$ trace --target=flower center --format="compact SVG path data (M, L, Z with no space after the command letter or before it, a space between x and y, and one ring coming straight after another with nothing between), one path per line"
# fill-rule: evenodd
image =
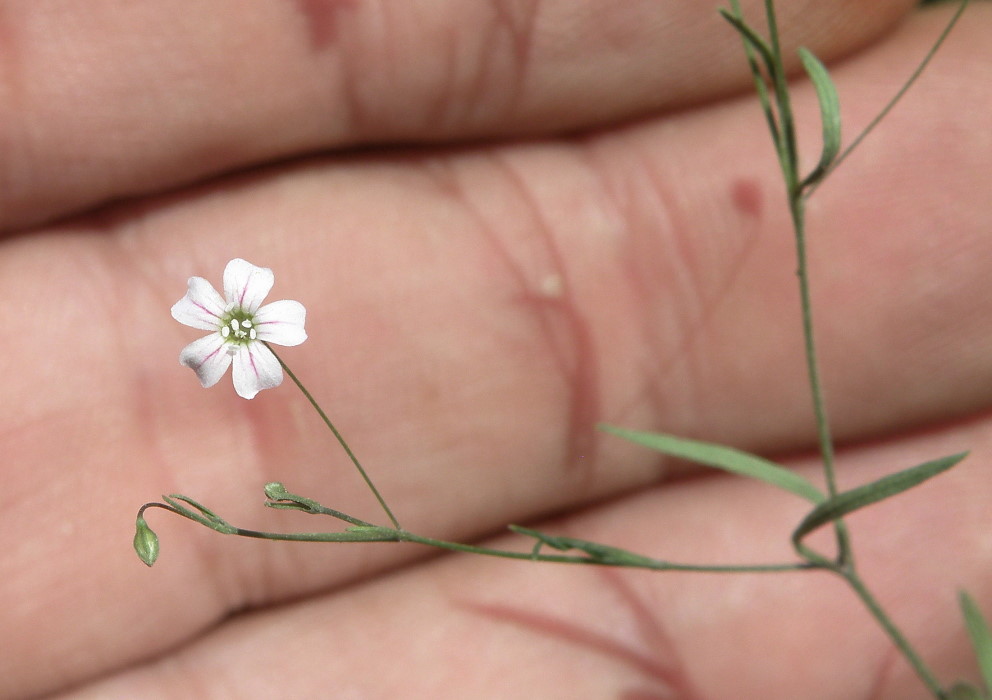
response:
M233 345L246 345L257 339L257 332L254 326L252 315L239 308L232 308L227 311L222 320L223 324L219 330L226 343ZM236 349L232 347L232 351Z

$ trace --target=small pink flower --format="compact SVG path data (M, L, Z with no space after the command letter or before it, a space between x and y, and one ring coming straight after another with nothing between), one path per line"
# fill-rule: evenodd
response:
M194 370L205 389L217 383L232 363L234 388L242 398L251 399L261 390L278 386L283 382L283 371L276 357L264 343L292 346L301 344L307 337L304 327L306 310L298 301L282 300L260 306L275 281L271 269L258 267L242 259L233 259L226 266L223 277L225 299L203 278L191 277L188 282L188 292L171 309L172 317L186 325L212 333L187 345L180 353L180 363Z

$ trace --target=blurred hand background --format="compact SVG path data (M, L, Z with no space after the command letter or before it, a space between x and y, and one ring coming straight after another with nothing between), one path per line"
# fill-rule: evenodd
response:
M787 535L806 509L797 499L762 485L673 463L595 431L597 421L718 441L772 456L817 479L819 471L801 344L792 237L774 157L738 39L709 3L675 1L237 0L162 2L7 0L0 2L0 448L4 487L0 493L0 697L275 698L305 694L339 698L926 698L921 685L848 590L824 574L743 575L663 574L446 556L417 547L284 544L224 537L156 510L147 514L163 545L153 571L140 564L130 546L135 510L162 493L187 493L239 526L282 531L336 529L340 523L262 508L262 485L271 480L363 519L385 520L329 434L291 383L244 402L226 380L206 391L176 358L196 334L168 316L192 274L218 284L225 262L237 256L276 271L273 296L305 303L309 342L281 354L335 420L406 528L425 535L529 547L500 533L514 521L678 561L748 564L792 559ZM992 105L992 6L977 1L917 86L870 140L817 192L808 209L815 315L843 487L967 448L973 455L948 475L850 519L858 558L872 587L944 681L976 673L954 596L961 586L992 610L989 525L992 377L992 133L986 121ZM952 5L917 11L910 0L778 2L786 53L806 45L833 69L850 139L906 80L951 15ZM820 126L814 91L797 75L795 98L805 163L815 164ZM761 3L748 1L744 12L759 24Z

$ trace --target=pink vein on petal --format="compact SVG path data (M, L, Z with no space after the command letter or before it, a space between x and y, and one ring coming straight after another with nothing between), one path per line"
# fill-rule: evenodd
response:
M199 308L209 315L215 318L220 318L220 316L203 305L193 301L193 305L198 308Z
M250 352L248 354L252 369L257 380L260 376L256 366L254 354L253 356Z
M224 349L222 345L207 355L203 357L201 361L198 363L194 369L197 370L205 364L209 360L218 353Z

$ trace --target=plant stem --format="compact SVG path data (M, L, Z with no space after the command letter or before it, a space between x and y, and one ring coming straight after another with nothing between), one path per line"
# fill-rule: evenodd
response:
M814 336L813 313L808 268L808 258L806 246L804 202L799 192L790 193L790 208L794 229L797 260L797 274L799 286L806 363L820 450L828 493L831 498L837 494L833 443L819 369L818 356Z
M853 567L847 566L836 570L848 583L865 605L869 611L912 667L922 681L933 694L935 698L942 699L947 697L935 676L902 633L891 620L857 574Z
M343 437L317 402L293 372L269 344L264 344L270 349L283 369L307 399L342 447L381 506L394 527L398 530L402 529L397 519L363 467Z
M834 459L834 449L816 352L805 230L805 209L794 121L788 85L786 81L773 0L765 0L773 64L772 77L780 131L772 133L781 166L794 233L796 252L805 357L821 458L829 497L837 495ZM842 520L837 520L834 525L838 549L838 563L848 563L852 555L846 528Z
M796 185L789 191L789 207L794 228L801 311L806 365L824 475L828 494L831 498L837 495L835 459L833 442L820 373L814 334L813 312L809 277L805 230L805 207L800 186ZM850 564L854 558L846 526L842 519L837 519L834 524L838 552L837 561L841 564ZM798 173L798 163L795 172Z
M805 229L805 212L794 120L788 86L786 79L773 0L765 0L766 20L768 25L770 54L768 66L778 114L777 121L767 100L763 100L763 108L767 115L785 183L795 240L802 320L807 371L812 397L819 444L829 496L835 496L837 492L834 465L834 452L820 376L813 331L812 307L807 260ZM731 4L741 22L739 5L736 0ZM745 47L750 58L752 53L750 44L745 40ZM755 80L761 84L761 75L755 72Z
M446 550L511 559L553 563L578 564L707 573L774 573L788 571L809 571L821 568L801 562L754 565L704 565L673 563L631 553L622 561L604 561L591 556L541 554L536 552L524 552L477 546L422 536L400 529L371 526L350 528L343 532L279 533L257 531L239 528L224 533L245 537L281 541L328 542L409 542ZM202 523L210 527L210 523Z

